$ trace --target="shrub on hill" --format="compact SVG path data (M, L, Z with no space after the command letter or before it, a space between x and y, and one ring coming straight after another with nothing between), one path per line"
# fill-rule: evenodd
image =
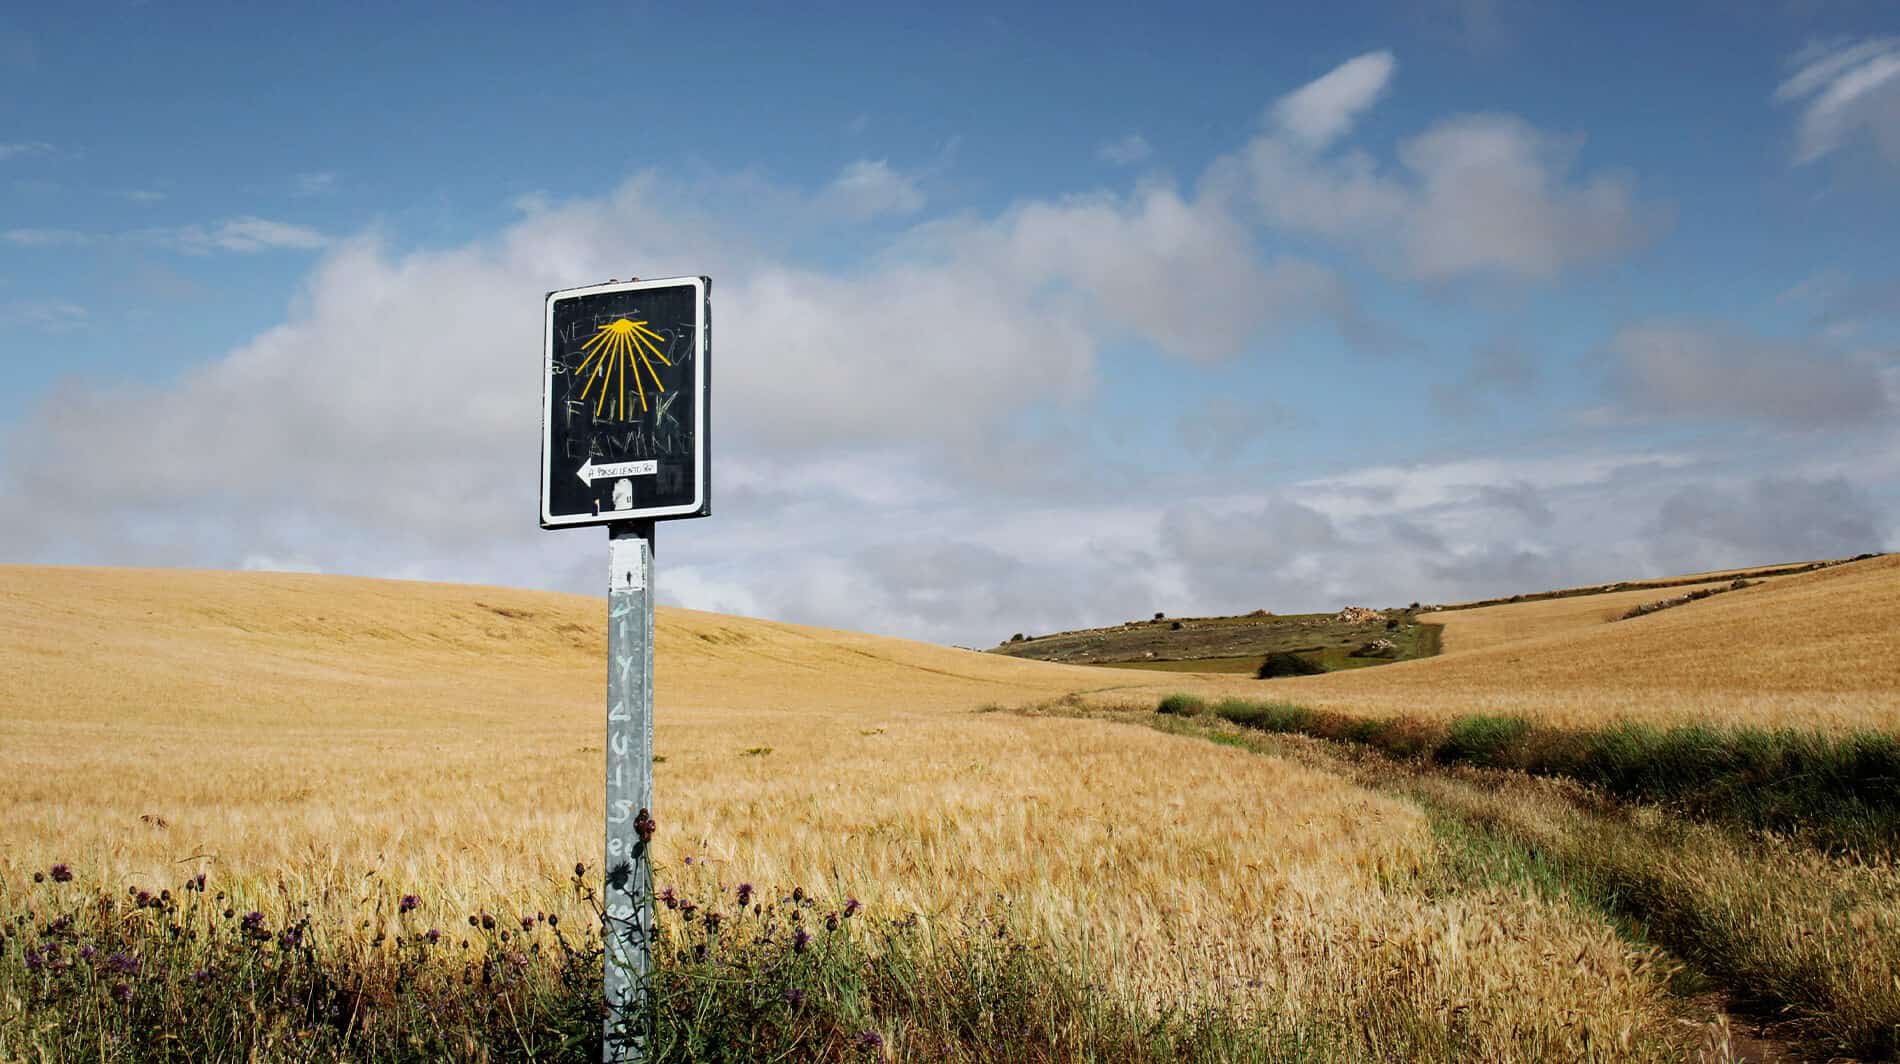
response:
M1206 708L1206 701L1196 696L1178 693L1165 696L1157 707L1157 712L1162 714L1192 717L1200 715Z
M1256 672L1256 679L1267 679L1294 676L1316 675L1326 671L1323 666L1294 652L1276 651L1268 654Z

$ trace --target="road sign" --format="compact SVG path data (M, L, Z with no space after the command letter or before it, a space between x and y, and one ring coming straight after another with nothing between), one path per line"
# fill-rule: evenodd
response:
M604 1021L601 1059L609 1064L643 1064L651 1048L654 1007L650 984L655 933L650 845L657 824L652 809L653 546L655 519L706 516L709 512L708 415L710 278L695 277L604 284L553 292L546 297L540 521L543 528L609 524L605 863L603 870Z
M710 278L690 277L602 284L553 292L547 296L543 371L544 417L539 523L545 528L705 516L710 512L708 405L710 306Z

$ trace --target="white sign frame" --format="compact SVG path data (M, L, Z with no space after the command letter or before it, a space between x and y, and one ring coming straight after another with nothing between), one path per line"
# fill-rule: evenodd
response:
M710 347L710 277L688 276L598 284L548 292L545 303L543 351L541 361L543 416L541 439L540 524L545 529L579 527L632 521L707 516L710 466L707 372ZM693 354L693 431L694 449L692 498L689 503L555 517L550 511L550 483L554 473L552 396L553 392L554 321L557 302L578 297L683 286L694 287L695 343Z

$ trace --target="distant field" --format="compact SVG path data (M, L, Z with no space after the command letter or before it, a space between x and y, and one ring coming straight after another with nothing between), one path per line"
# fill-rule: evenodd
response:
M1254 673L1269 653L1290 653L1329 669L1353 669L1437 653L1437 630L1432 626L1419 624L1409 612L1397 609L1376 620L1344 621L1334 614L1259 614L1132 621L1123 624L1011 640L990 650L990 654L1062 663L1101 665L1173 672ZM1369 642L1382 639L1394 645L1382 654L1358 654Z
M1900 729L1900 556L1884 556L1775 580L1640 618L1571 628L1550 634L1347 674L1282 679L1240 686L1209 678L1199 690L1291 699L1322 708L1372 715L1412 714L1521 713L1558 722L1594 723L1622 717L1661 721L1705 720L1774 726ZM1552 601L1495 607L1489 622L1509 628L1517 610L1532 618L1553 605ZM1448 628L1446 641L1455 647L1457 636Z

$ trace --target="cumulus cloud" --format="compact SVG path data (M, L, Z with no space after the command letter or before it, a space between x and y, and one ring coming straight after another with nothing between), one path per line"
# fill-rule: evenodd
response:
M1384 92L1396 66L1388 52L1361 55L1272 105L1267 129L1220 167L1220 179L1247 185L1260 210L1278 226L1356 241L1383 267L1406 276L1437 281L1480 274L1548 280L1571 266L1610 259L1642 245L1670 222L1666 209L1638 202L1630 177L1609 173L1573 177L1581 140L1549 134L1514 116L1503 114L1466 115L1443 120L1398 145L1396 170L1362 149L1331 150Z
M1877 367L1864 360L1833 354L1814 341L1796 342L1755 336L1715 325L1647 323L1625 327L1610 341L1611 379L1624 404L1635 413L1667 417L1746 418L1797 427L1824 427L1877 420L1890 415L1893 405Z
M1775 99L1801 108L1796 134L1795 162L1811 163L1839 149L1860 136L1866 136L1886 160L1900 165L1900 37L1891 36L1812 45L1795 56L1795 72L1777 88Z
M1377 51L1350 59L1326 74L1276 101L1271 110L1275 124L1310 147L1322 147L1344 134L1361 113L1370 108L1384 92L1396 67L1395 57L1388 51Z
M1138 132L1131 132L1116 139L1102 143L1097 149L1097 158L1115 165L1130 165L1144 161L1152 155L1152 148L1146 138Z
M914 213L924 206L926 198L915 176L898 172L884 160L860 160L848 164L831 183L823 197L824 202L833 209L849 217L863 219L886 215L902 215Z

